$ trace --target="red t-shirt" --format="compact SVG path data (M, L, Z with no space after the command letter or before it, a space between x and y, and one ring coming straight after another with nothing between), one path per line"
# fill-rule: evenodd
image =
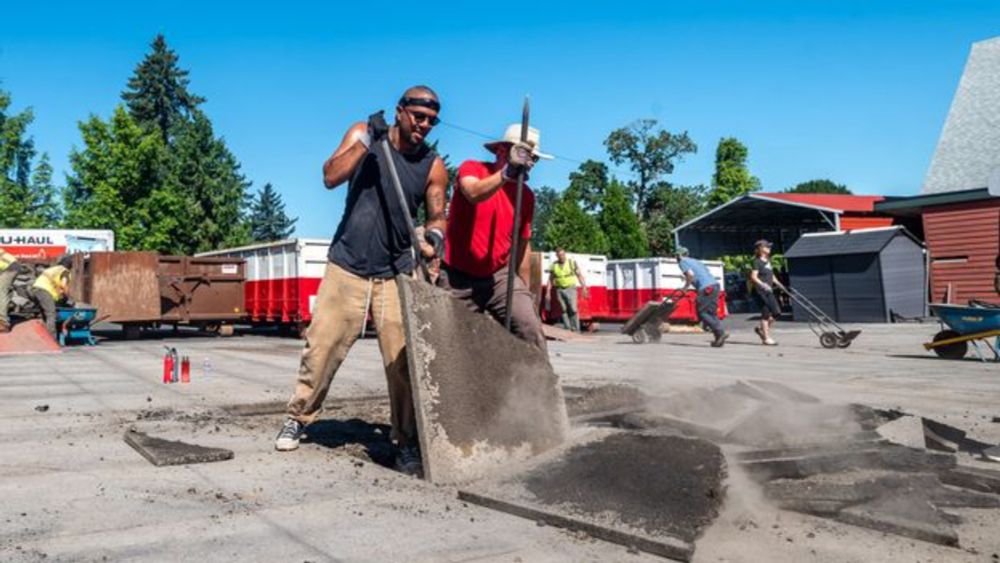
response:
M445 263L449 266L475 277L487 277L508 265L510 259L517 185L516 181L507 182L487 199L473 205L461 192L458 182L464 177L484 178L494 173L496 164L470 160L462 163L459 169L449 208L446 241ZM521 240L530 240L535 198L533 192L525 184L522 196L521 219Z

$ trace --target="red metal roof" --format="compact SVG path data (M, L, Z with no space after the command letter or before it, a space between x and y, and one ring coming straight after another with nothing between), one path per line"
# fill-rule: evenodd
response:
M853 212L870 213L874 211L874 204L884 200L883 196L852 195L840 194L780 193L756 193L752 195L783 201L822 207L839 210L843 212Z

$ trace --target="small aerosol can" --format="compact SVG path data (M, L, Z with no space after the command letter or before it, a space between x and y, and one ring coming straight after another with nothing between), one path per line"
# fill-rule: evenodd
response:
M177 383L180 378L180 359L177 352L176 348L171 348L170 352L171 356L171 360L172 372L171 379L172 383Z
M173 356L169 347L168 347L163 359L163 372L162 381L164 384L168 384L172 382L173 366Z
M184 356L181 361L181 383L185 384L190 383L190 357Z

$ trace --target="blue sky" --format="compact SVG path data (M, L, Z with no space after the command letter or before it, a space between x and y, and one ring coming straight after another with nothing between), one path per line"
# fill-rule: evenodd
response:
M736 136L750 147L750 168L768 190L781 190L806 179L827 177L850 186L857 193L906 195L918 192L972 42L1000 35L1000 1L761 2L704 0L687 2L601 2L509 3L269 3L269 9L245 3L184 2L158 3L19 3L5 8L0 45L0 86L13 94L15 109L31 106L37 117L31 131L40 150L49 152L57 169L66 170L68 150L81 143L76 123L92 113L109 116L127 79L157 32L162 32L191 73L191 90L209 99L204 108L257 188L270 181L283 193L289 213L299 216L298 236L330 237L343 211L344 191L327 192L321 185L321 166L349 124L379 109L390 109L405 86L426 82L442 94L444 122L486 134L499 134L507 123L518 121L523 94L532 95L532 122L542 130L542 149L565 158L539 165L532 184L562 188L578 160L606 158L602 143L608 132L637 118L653 117L671 131L687 130L700 149L680 164L670 181L681 184L709 183L716 144L722 136ZM480 138L443 124L432 134L454 161L485 157Z

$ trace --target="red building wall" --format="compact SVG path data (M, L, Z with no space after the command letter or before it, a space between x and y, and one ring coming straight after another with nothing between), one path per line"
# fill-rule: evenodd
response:
M893 220L891 217L869 216L856 216L846 213L840 216L840 229L845 230L867 229L871 228L888 227L893 225Z
M925 238L930 254L931 302L943 302L949 283L951 288L951 303L964 304L971 298L1000 304L1000 297L994 288L994 278L996 271L996 260L1000 251L1000 200L984 200L975 202L928 208L924 209L922 216Z

